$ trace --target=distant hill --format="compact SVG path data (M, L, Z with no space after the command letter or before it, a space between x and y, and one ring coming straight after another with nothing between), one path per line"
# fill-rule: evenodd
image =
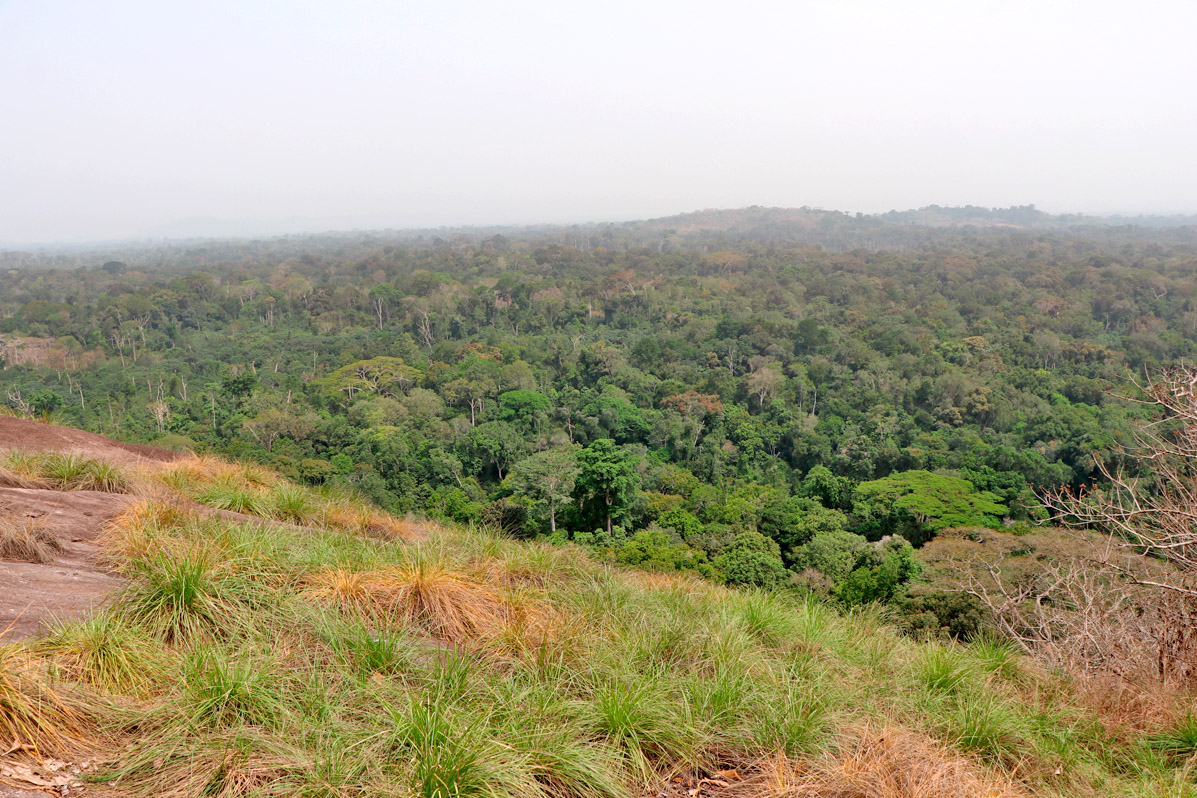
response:
M156 269L215 261L240 261L265 257L341 257L358 249L364 254L389 245L410 248L456 247L483 244L498 249L517 244L534 245L557 243L584 250L596 248L708 251L746 246L797 246L831 250L908 251L926 246L940 246L1012 236L1041 235L1080 236L1115 244L1137 241L1197 246L1197 216L1094 216L1047 213L1029 205L998 208L929 205L923 208L874 214L852 213L807 207L787 208L756 206L734 209L707 209L652 219L563 225L544 224L513 226L487 225L449 227L331 231L269 236L186 238L16 248L0 246L0 269L56 268L95 268L101 264Z

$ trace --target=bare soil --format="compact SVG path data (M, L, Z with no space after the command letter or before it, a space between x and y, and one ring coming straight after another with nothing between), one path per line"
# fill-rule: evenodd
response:
M0 630L9 629L12 637L33 636L43 630L43 621L53 617L80 617L92 609L120 584L118 578L97 563L95 539L106 523L138 498L130 495L85 491L62 492L58 491L0 487L0 514L39 520L61 543L63 551L53 562L38 564L0 560Z
M0 516L36 520L61 543L62 553L50 563L35 563L0 560L0 641L37 636L45 631L47 622L55 618L79 618L91 612L122 584L119 576L99 563L95 541L107 523L142 496L89 491L61 491L0 486ZM18 450L72 453L125 465L174 462L186 456L149 446L124 443L80 430L0 415L0 451ZM193 504L200 513L235 522L248 522L292 530L303 530L298 526ZM417 526L414 531L419 537L428 534Z
M79 430L0 414L0 450L21 450L75 453L89 457L127 464L139 461L173 462L181 458L180 454L155 447L121 442L100 435Z
M61 491L0 487L0 515L37 520L62 543L62 553L52 562L39 564L0 560L0 632L8 631L0 639L29 637L43 632L48 619L81 617L93 609L121 583L117 576L97 562L95 540L105 525L139 497L92 491ZM165 463L180 459L178 454L153 447L125 443L80 430L0 415L0 449L73 453L127 465L142 461Z
M34 563L0 560L0 632L8 631L1 639L37 636L46 630L46 622L54 618L80 618L93 610L122 583L119 576L99 563L95 541L107 523L131 504L143 499L134 495L87 491L62 491L0 487L0 514L38 520L61 543L63 552L49 563ZM304 528L237 513L193 505L202 513L235 522L266 524L292 530Z

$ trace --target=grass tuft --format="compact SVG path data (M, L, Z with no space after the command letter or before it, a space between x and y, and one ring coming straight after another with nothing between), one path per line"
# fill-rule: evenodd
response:
M79 745L82 741L86 724L85 715L70 698L55 687L46 670L46 665L21 644L0 642L0 741L6 748L10 745L30 745L40 754L60 751Z
M0 465L0 487L9 487L27 489L45 489L51 487L49 482L39 477L35 469L23 469ZM3 462L14 465L14 453L10 452L3 456Z
M198 503L217 509L248 515L265 516L270 514L270 503L258 487L241 482L223 479L209 485L194 497Z
M598 741L612 745L625 756L627 765L639 780L650 783L659 770L681 769L695 765L699 758L697 744L701 734L691 721L656 683L648 679L637 682L614 681L598 687L590 700L580 707L582 723L591 728Z
M115 608L121 620L133 626L141 626L154 638L170 643L215 633L229 634L247 622L245 610L253 603L254 594L262 589L255 585L251 575L235 573L234 563L218 561L211 549L193 548L172 553L161 552L130 561L125 568L132 580L118 595Z
M0 485L11 487L50 489L67 491L80 490L91 490L116 493L133 493L134 483L132 476L120 467L106 461L88 458L74 453L33 452L13 450L0 454Z
M899 726L886 725L851 730L836 754L822 757L814 761L796 761L784 755L777 755L764 762L758 775L742 785L736 795L788 798L1021 798L1027 794L1017 785L999 776L992 775L968 760L937 745L933 741Z
M1189 711L1162 730L1148 738L1149 746L1172 762L1185 762L1197 755L1197 714Z
M1003 679L1018 680L1023 674L1021 663L1022 655L1014 644L993 635L984 635L968 643L968 649L984 672Z
M275 669L270 662L255 661L248 657L234 655L226 658L207 651L202 651L188 659L183 668L184 695L182 708L185 719L194 727L219 729L248 726L276 727L285 714L285 709L277 689Z
M962 702L954 715L949 718L952 727L951 738L954 745L962 751L978 755L985 760L998 764L1011 765L1020 759L1020 751L1027 750L1018 728L1019 719L1011 707L991 697L984 697Z
M968 684L973 675L970 666L956 649L936 644L930 644L918 668L918 676L920 681L929 691L952 695L957 694Z
M36 519L19 519L9 516L0 518L0 560L6 560L36 563L51 563L64 549L56 535Z
M313 492L299 486L286 483L281 483L272 489L266 500L270 507L270 514L277 519L288 522L303 525L310 523L319 517L320 509Z
M107 612L100 612L92 617L72 622L58 622L46 637L36 642L33 649L51 661L62 677L119 693L142 694L152 691L163 670L172 664L162 651Z
M394 731L393 754L406 758L409 764L408 777L412 794L421 798L463 798L493 795L492 785L493 777L486 767L487 749L475 725L463 726L452 721L441 705L412 701L400 710L392 709L390 715Z
M309 595L339 607L368 615L378 620L397 621L425 632L440 639L455 642L494 638L513 617L500 593L443 564L433 554L416 550L405 564L363 573L334 568L308 576Z

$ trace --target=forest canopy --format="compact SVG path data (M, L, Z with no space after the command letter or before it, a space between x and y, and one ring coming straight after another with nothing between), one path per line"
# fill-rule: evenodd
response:
M386 509L496 525L515 535L578 540L627 561L695 571L736 582L771 584L820 561L839 596L877 597L911 569L897 537L918 547L946 527L1019 525L1046 517L1036 489L1084 486L1101 476L1098 457L1110 453L1147 409L1115 398L1134 376L1180 361L1197 341L1197 237L1192 226L1151 227L1050 216L1033 209L933 209L864 218L807 209L715 211L624 225L356 234L254 241L165 243L91 250L0 253L0 397L14 410L129 439L259 460L300 481L351 486Z

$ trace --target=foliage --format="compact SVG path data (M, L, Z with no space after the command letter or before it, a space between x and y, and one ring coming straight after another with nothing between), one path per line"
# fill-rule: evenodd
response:
M576 447L563 446L535 454L516 463L503 484L515 495L526 499L532 506L537 516L548 519L550 532L556 533L558 511L569 501L573 494L575 481L578 471Z
M648 570L669 571L692 571L711 579L719 580L721 575L708 561L707 553L693 548L671 537L667 532L657 529L646 529L637 532L612 550L614 560L620 564L640 567Z
M759 531L776 541L783 552L791 556L794 548L806 544L818 535L844 530L848 522L847 516L838 510L826 507L813 499L794 496L784 500L772 502L764 507L758 527Z
M634 457L628 450L618 447L613 440L604 438L595 441L577 453L578 470L574 483L574 497L578 503L577 511L578 523L583 529L605 526L607 533L611 533L614 522L626 520L631 510L631 503L640 481L636 471Z
M996 527L1006 509L995 494L978 490L966 480L942 474L936 474L916 469L858 485L854 502L854 512L862 519L861 528L873 536L908 532L911 540L921 543L933 536L939 530L947 527L978 526Z
M723 575L728 584L767 587L777 587L788 582L788 574L781 559L780 550L776 542L756 532L745 532L736 536L734 540L714 561L714 565Z
M714 561L745 531L777 541L785 564L820 534L845 530L873 540L898 533L919 547L950 525L1034 521L1047 515L1037 492L1060 485L1069 492L1120 473L1131 484L1163 485L1125 447L1133 430L1165 409L1120 401L1129 373L1165 366L1192 352L1197 336L1190 300L1195 271L1187 229L1084 225L1024 210L942 209L858 219L824 212L758 208L643 223L407 236L391 232L251 242L166 243L0 254L0 333L4 338L0 393L12 412L32 416L50 410L59 421L126 439L253 460L306 484L354 491L390 511L501 525L515 535L602 536L615 544L656 523ZM308 518L311 508L234 481L207 490L209 504L294 519ZM592 458L571 486L572 467L557 473L541 456L573 446ZM600 441L612 441L620 464L601 467ZM1043 227L955 227L963 219ZM44 480L33 472L0 478L30 485ZM128 490L108 474L91 483ZM871 582L853 595L889 593Z
M348 499L289 484L261 468L196 459L161 466L160 478L135 483L145 493L238 477L280 504L319 506L318 526L228 522L174 500L135 502L100 541L105 555L130 582L109 610L85 622L63 625L30 646L0 645L0 727L44 752L67 750L100 733L109 753L93 776L124 795L462 795L609 798L655 793L683 780L718 779L755 791L767 784L794 795L858 795L862 785L898 784L936 795L1008 794L1087 795L1098 782L1104 794L1168 795L1188 778L1193 726L1177 711L1175 723L1120 727L1077 721L1093 711L1067 680L1028 666L1013 646L988 640L928 645L898 634L872 609L843 613L787 590L731 590L697 577L705 553L687 550L670 531L651 528L630 533L604 554L637 562L634 572L595 560L574 546L556 546L441 525L415 543L379 539L377 528L402 524ZM739 533L722 553L741 583L785 578L777 542L752 531ZM880 574L888 561L909 565L910 545L893 539L864 544L858 559ZM1075 780L1059 779L1060 760L1076 770Z

